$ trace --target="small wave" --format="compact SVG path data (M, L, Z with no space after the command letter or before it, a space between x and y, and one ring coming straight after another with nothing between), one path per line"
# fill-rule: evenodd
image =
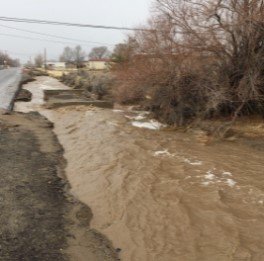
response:
M140 128L145 128L155 130L157 130L162 129L160 128L167 126L159 122L154 120L150 120L149 122L144 122L134 121L132 122L132 126Z
M204 176L203 177L204 180L201 183L202 185L207 186L212 184L221 183L229 186L230 187L234 187L237 183L237 182L230 178L223 177L219 177L212 172L212 170L208 170ZM223 171L222 174L224 176L232 176L232 173L230 172Z
M185 162L191 165L198 166L198 165L202 165L202 161L196 160L193 161L187 158L185 158L184 161Z
M158 151L154 152L154 156L156 157L161 156L165 156L172 157L175 155L170 153L170 152L167 151L169 150L165 150L161 151Z

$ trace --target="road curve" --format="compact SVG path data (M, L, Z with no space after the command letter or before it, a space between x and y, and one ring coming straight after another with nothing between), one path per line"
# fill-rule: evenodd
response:
M18 88L20 79L21 79L21 69L19 68L12 68L8 69L0 70L0 108L6 109L7 110L11 110L12 108L12 102L15 94Z

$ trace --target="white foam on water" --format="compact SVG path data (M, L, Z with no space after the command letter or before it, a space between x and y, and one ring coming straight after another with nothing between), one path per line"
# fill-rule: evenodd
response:
M234 181L235 180L230 179L226 179L226 184L231 187L233 187L238 183Z
M202 165L202 161L196 160L193 161L187 158L185 158L184 161L185 162L191 165L198 166L198 165Z
M142 115L137 115L139 116L134 117L134 120L139 121L145 119L146 117Z
M172 157L175 155L170 153L171 152L168 152L167 148L166 150L160 151L158 151L154 152L154 156L156 157L161 156L165 156Z
M214 180L217 178L216 175L215 175L210 171L212 170L210 170L206 172L206 176L205 174L204 177L205 179Z
M154 120L150 120L149 122L144 122L134 121L132 122L132 126L140 128L145 128L155 130L157 130L162 129L160 128L167 126L159 122Z
M230 172L225 172L225 171L221 174L228 176L232 176L232 173Z
M201 183L202 185L207 186L212 184L216 184L222 185L220 184L226 185L230 187L236 187L234 186L238 183L237 182L230 178L227 178L227 176L230 177L232 177L232 172L222 171L222 176L218 176L213 173L212 170L208 170L204 176L203 177L202 175L203 180ZM197 176L197 177L201 177L202 176ZM215 168L214 170L216 170Z

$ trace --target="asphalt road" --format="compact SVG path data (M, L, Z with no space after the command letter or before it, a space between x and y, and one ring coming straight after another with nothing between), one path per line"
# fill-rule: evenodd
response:
M0 108L7 109L7 110L11 109L12 103L13 98L18 88L19 83L21 75L21 69L19 68L12 68L8 69L0 70Z

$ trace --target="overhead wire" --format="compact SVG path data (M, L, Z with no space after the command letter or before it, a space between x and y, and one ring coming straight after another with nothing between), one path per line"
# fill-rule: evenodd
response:
M71 41L75 41L79 43L81 42L89 44L97 44L113 46L115 45L113 44L98 42L88 41L84 40L71 38L67 37L59 36L50 34L42 33L34 31L18 28L0 24L0 28L1 27L7 28L19 31L26 32L34 34L46 36L55 38L60 39L70 40Z
M76 43L69 42L63 41L49 40L40 38L36 38L23 36L10 34L2 33L0 31L0 35L11 37L19 38L24 39L34 40L41 41L50 42L63 44L66 45L64 44L72 45L76 45Z
M15 22L26 23L46 24L53 25L58 25L67 26L92 28L99 29L121 30L136 31L153 31L153 30L141 28L122 27L114 26L97 25L87 24L76 23L66 22L51 21L45 20L30 19L22 18L6 17L0 16L0 20L5 21Z
M22 18L6 17L0 16L0 21L5 21L21 23L26 23L45 24L50 25L69 26L76 27L89 28L102 29L119 30L140 31L155 31L150 29L138 28L122 27L114 26L94 25L90 24L86 24L74 23L66 22L50 21L46 20L28 19ZM108 44L96 42L92 42L88 41L75 39L66 37L51 35L52 34L41 33L29 30L12 27L8 26L0 25L0 26L12 29L40 35L62 39L73 41L84 42L92 44L99 44L110 45L114 46L114 44ZM35 38L23 36L8 34L4 33L0 33L0 35L5 36L18 38L25 39L35 40L49 42L64 44L77 44L75 43L71 43L63 41L47 40L48 39Z

